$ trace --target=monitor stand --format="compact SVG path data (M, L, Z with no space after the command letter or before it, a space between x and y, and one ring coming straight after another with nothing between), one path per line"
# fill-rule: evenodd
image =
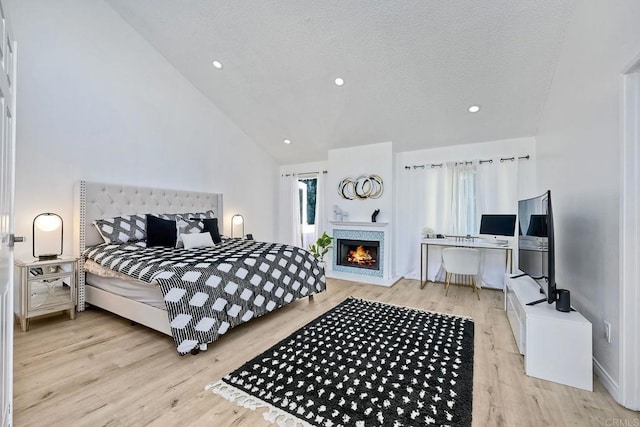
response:
M547 300L547 298L544 298L542 299L530 302L525 305L529 306L533 306L543 302L546 302ZM575 309L571 307L570 310L571 312L575 312L576 311Z

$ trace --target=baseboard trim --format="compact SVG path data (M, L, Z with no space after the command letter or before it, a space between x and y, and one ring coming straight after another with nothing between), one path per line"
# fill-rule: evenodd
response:
M609 392L616 402L620 403L620 393L619 386L617 383L609 374L598 361L594 356L593 359L594 372L607 391Z

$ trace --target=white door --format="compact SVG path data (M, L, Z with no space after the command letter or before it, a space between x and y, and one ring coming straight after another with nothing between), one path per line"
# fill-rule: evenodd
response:
M15 124L15 97L16 45L11 34L4 9L0 0L0 28L1 32L0 55L0 347L1 369L0 374L2 427L12 426L13 341L14 310L13 291L13 260L14 204Z

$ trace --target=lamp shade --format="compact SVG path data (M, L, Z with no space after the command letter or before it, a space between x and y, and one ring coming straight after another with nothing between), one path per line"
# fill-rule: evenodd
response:
M32 241L33 243L33 256L42 260L47 259L54 259L61 255L63 250L63 221L61 217L54 213L43 213L38 215L34 218L32 231L33 235Z
M231 237L242 237L244 234L244 219L242 215L240 214L235 214L232 216L231 227ZM239 233L237 232L240 231Z

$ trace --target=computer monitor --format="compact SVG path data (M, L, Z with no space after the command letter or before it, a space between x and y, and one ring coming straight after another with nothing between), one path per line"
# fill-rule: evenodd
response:
M479 234L482 235L505 236L514 236L516 220L516 215L504 214L492 214L490 215L482 215Z

